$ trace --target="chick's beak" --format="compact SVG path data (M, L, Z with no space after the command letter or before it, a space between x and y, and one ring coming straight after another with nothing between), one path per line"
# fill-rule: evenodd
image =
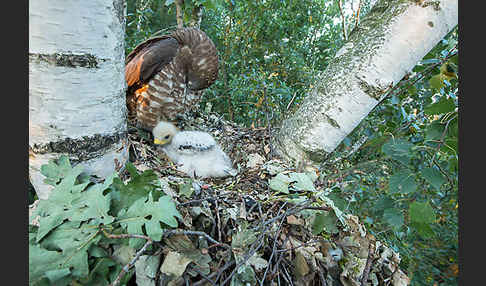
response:
M154 144L161 145L163 145L167 143L169 141L167 140L162 140L155 138L154 140Z

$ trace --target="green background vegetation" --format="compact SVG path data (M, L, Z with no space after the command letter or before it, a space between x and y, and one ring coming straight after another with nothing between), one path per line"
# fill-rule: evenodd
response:
M400 253L402 259L401 266L412 279L412 285L457 285L458 265L457 259L458 237L458 89L457 72L458 34L456 29L444 38L387 96L337 149L330 160L322 165L321 176L334 188L331 197L342 210L359 216L371 233ZM195 5L204 5L201 27L215 43L220 54L220 73L217 81L207 90L201 103L202 109L211 104L212 110L230 120L249 126L261 126L274 125L293 112L305 96L319 71L324 70L328 62L344 43L340 10L337 1L310 0L294 1L267 0L263 1L223 1L185 0L186 23ZM126 53L140 42L161 30L170 30L176 27L174 0L127 0ZM368 1L362 1L361 18L370 9ZM355 18L351 15L346 17L349 33L354 25ZM35 198L31 190L29 194L30 204Z
M331 182L340 182L333 192L333 198L343 210L359 215L370 231L402 254L401 266L412 279L412 285L457 285L458 209L457 195L458 189L458 118L457 77L449 75L457 71L457 48L458 34L456 29L444 38L388 95L340 146L333 157L346 156L359 139L367 139L358 151L335 164L326 163L324 176ZM190 17L192 8L197 5L204 5L201 27L215 43L220 54L221 67L218 79L205 93L201 106L211 103L212 109L229 119L247 126L264 126L277 123L295 110L313 83L318 72L324 70L328 62L344 43L342 22L338 1L290 1L268 0L261 1L185 1L185 21ZM159 30L176 27L174 1L129 1L128 7L126 46L127 53L140 41ZM348 35L355 24L355 18L351 15L346 17ZM369 11L370 1L362 1L361 18Z

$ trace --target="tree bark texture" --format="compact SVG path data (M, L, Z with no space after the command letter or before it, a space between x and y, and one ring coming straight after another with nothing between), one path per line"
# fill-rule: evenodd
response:
M295 114L283 121L281 127L274 137L274 146L277 152L285 158L299 163L324 161L339 144L367 115L383 98L388 90L396 84L450 31L458 24L458 0L423 1L405 0L378 0L369 13L361 21L360 25L351 32L345 45L340 49L324 71L319 74L313 87Z
M176 10L176 14L177 26L179 29L183 28L183 16L184 18L183 11L183 7L182 7L184 0L175 0Z
M200 28L200 27L202 20L203 10L204 6L202 5L197 5L196 7L195 5L192 11L190 26L193 27Z
M71 162L83 164L86 172L104 177L112 173L116 167L124 166L128 158L126 116L124 66L125 4L124 0L92 0L88 1L66 0L38 0L29 2L29 177L40 199L46 199L52 187L43 183L44 177L40 172L40 167L51 159L57 159L62 154L69 155Z

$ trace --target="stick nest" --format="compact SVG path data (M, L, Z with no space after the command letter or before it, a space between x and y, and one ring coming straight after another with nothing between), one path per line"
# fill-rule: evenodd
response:
M173 198L182 217L178 229L167 232L162 241L153 243L156 247L142 255L135 265L137 283L148 279L150 285L409 285L409 279L398 267L400 260L399 255L370 235L355 215L341 213L325 195L327 184L319 178L319 170L315 168L299 170L287 165L272 151L270 141L272 130L268 128L247 128L225 120L216 114L193 113L178 126L183 130L199 130L211 133L232 160L238 173L234 178L195 180L176 170L175 166L152 143L151 135L129 125L130 160L139 171L151 169L159 176L162 190ZM290 183L288 193L277 192L269 186L270 180L279 174L293 174L314 173L313 190L299 190ZM149 263L156 271L155 277L144 271ZM125 172L122 176L129 177Z

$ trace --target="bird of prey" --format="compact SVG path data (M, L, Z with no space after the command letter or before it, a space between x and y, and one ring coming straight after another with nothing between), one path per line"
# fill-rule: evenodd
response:
M136 118L137 126L150 132L158 121L173 121L179 119L187 111L197 105L204 89L208 87L216 80L219 68L218 55L217 49L211 39L202 31L196 28L182 28L174 31L167 35L153 37L136 46L126 58L125 65L125 77L128 87L126 96L128 109L130 118Z

